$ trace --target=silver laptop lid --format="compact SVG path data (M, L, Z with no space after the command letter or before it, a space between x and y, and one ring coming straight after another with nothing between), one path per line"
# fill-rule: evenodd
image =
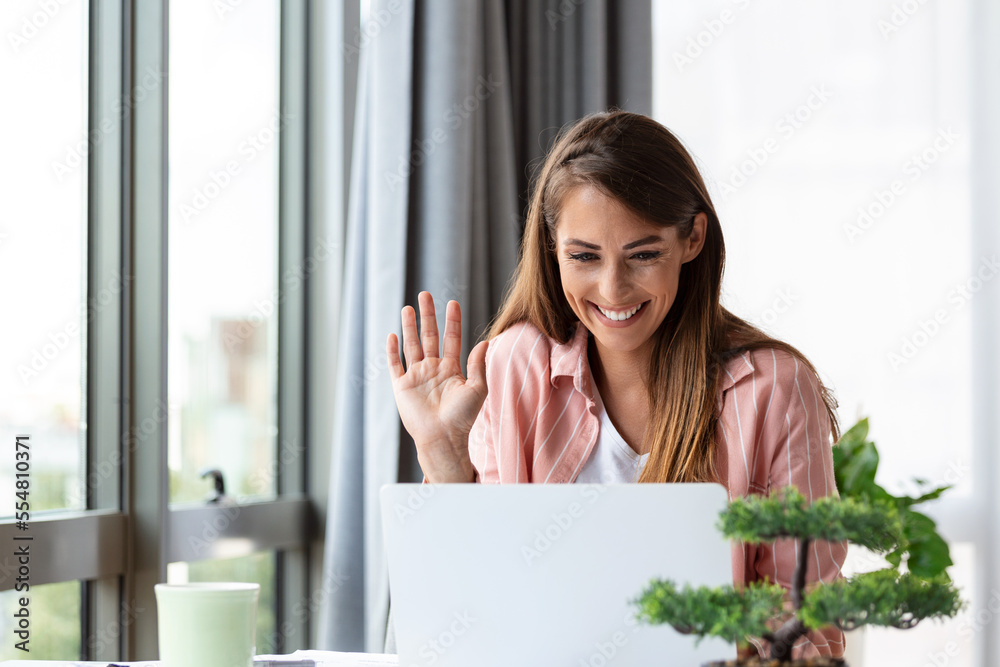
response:
M404 484L383 486L381 496L395 630L401 666L473 667L552 666L593 667L663 664L696 665L707 660L734 658L733 645L710 638L695 646L695 638L678 634L671 627L642 625L634 620L635 608L631 603L654 576L697 585L732 584L730 545L714 526L727 500L726 490L716 484L534 485L428 485Z

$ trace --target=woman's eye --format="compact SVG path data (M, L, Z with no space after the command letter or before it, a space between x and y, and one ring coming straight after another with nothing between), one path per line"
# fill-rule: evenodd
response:
M569 257L572 260L583 262L587 262L597 258L593 253L570 253Z
M659 252L649 251L651 252L643 252L634 254L632 257L640 261L647 261L655 259L659 257L661 253Z

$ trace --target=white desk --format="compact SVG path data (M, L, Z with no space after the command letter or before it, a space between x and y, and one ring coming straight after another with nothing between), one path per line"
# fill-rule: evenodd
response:
M260 655L255 658L255 667L278 667L284 663L290 667L301 661L313 661L315 667L398 667L399 663L398 656L394 654L377 654L349 653L309 650L301 650L288 655ZM18 661L0 661L0 665L7 667L108 667L109 663L105 662L61 661ZM111 663L133 667L159 667L159 661L146 661L142 662Z

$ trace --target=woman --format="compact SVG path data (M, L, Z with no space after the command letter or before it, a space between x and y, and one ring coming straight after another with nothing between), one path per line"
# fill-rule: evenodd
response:
M400 361L396 335L388 336L387 351L394 393L404 426L414 439L421 467L429 482L716 482L725 485L731 498L796 485L808 499L836 494L830 444L839 437L834 400L809 362L796 349L761 332L719 305L725 251L719 221L701 176L688 152L667 129L647 117L623 111L590 115L566 130L551 150L539 174L528 213L520 263L504 304L485 338L469 354L467 380L460 369L461 321L458 303L449 302L441 357L433 301L428 293L420 293L421 335L412 306L402 309L402 329L406 371ZM795 544L782 542L772 545L733 545L733 577L736 584L767 578L789 588L795 563ZM807 579L829 581L838 576L847 545L816 543ZM811 633L795 651L796 656L842 655L843 634L831 629Z

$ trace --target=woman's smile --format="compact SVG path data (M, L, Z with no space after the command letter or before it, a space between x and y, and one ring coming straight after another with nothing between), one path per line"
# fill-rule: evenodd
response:
M605 320L605 325L617 328L627 327L632 325L641 317L644 312L644 306L649 302L645 301L630 307L603 307L591 302L589 302L592 307L597 310L603 320Z

